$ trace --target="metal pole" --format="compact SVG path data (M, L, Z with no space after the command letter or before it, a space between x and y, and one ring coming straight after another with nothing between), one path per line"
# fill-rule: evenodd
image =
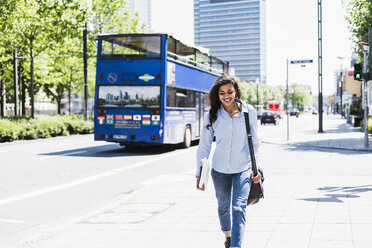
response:
M83 39L84 65L84 119L87 120L88 120L88 93L87 74L87 22L85 25L85 28L83 32Z
M32 48L30 53L31 57L31 62L30 60L31 68L31 78L29 90L29 94L31 98L31 118L35 118L35 113L34 90L34 53Z
M363 88L364 108L364 146L366 149L369 145L368 130L368 85L367 80L363 79ZM367 73L367 69L368 63L369 62L367 58L368 57L368 51L363 49L364 60L363 61L363 73ZM369 38L369 42L371 42L371 27L370 29ZM369 54L370 57L372 55L370 54Z
M319 127L318 132L321 133L323 132L323 109L322 84L322 1L318 0L318 103L319 123Z
M366 149L369 145L368 128L368 88L367 84L368 85L366 80L363 80L364 88L363 86L364 94L364 129L364 147L366 147Z
M259 82L256 78L256 91L257 101L256 106L257 104L257 110L259 106Z
M286 61L286 107L287 123L287 142L289 139L289 117L288 106L289 102L288 85L288 58Z
M340 84L340 102L341 108L340 106L341 112L341 117L345 116L343 114L343 95L342 97L343 93L343 86L342 77L341 75ZM342 76L342 73L341 74Z
M15 49L14 54L14 116L17 116L18 114L18 74L17 53L17 49Z
M4 87L4 83L1 80L1 76L0 78L0 107L1 105L0 110L0 116L3 117L5 116L5 95L3 90L5 86Z

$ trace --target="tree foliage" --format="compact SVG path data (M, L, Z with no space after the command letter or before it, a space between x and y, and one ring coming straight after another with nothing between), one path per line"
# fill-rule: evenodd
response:
M130 14L126 5L128 1L88 0L84 1L76 0L0 0L0 47L0 82L6 86L6 92L9 97L14 95L13 89L13 52L18 50L20 73L25 82L24 87L29 89L29 95L33 95L32 89L35 89L35 94L42 89L50 99L60 104L61 96L67 92L74 94L82 94L83 86L83 30L88 26L88 84L89 96L94 96L96 52L96 35L100 33L122 33L144 31L144 26L140 27L137 18Z
M276 100L285 102L286 98L286 90L284 86L271 86L263 84L257 84L252 82L240 81L239 79L239 84L241 91L243 101L244 99L248 103L252 105L261 105L266 106L268 101ZM289 97L291 101L293 98L293 103L297 105L306 105L310 100L310 95L306 87L302 85L294 84L290 86L289 92L291 92Z
M343 5L346 12L346 19L349 24L349 29L353 35L352 40L354 44L355 50L358 54L361 61L363 57L363 53L361 45L362 42L369 42L368 35L369 27L372 27L372 1L368 0L343 0Z

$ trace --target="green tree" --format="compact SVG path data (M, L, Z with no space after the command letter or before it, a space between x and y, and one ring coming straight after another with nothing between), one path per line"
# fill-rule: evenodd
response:
M70 103L71 94L78 94L83 92L83 83L84 79L83 70L83 42L82 29L81 31L73 33L64 39L64 43L62 43L51 52L57 56L49 60L49 67L45 76L44 88L45 94L57 103L59 115L61 112L61 101L63 96L67 93ZM88 96L94 96L95 84L95 72L97 51L96 40L96 35L100 33L135 33L144 28L138 26L138 19L130 15L125 1L113 1L104 0L100 1L92 1L92 5L87 7L87 11L84 16L83 24L87 23L88 31ZM69 57L58 57L58 53L69 55Z
M257 105L257 99L260 106L261 105L266 106L267 102L271 100L279 100L283 101L285 98L285 90L283 86L271 86L263 84L258 84L251 82L241 81L243 80L238 79L238 81L241 91L242 99L246 101L248 103L252 105Z
M372 27L372 1L368 0L343 0L343 5L346 12L346 19L349 24L349 28L352 34L352 39L356 51L359 55L360 61L362 61L363 56L363 52L361 46L361 42L368 42L368 37L369 27Z
M64 39L82 28L86 7L80 1L70 0L57 1L49 0L29 0L25 1L9 1L13 10L8 12L7 19L2 19L9 33L2 32L1 35L5 36L7 40L15 46L20 47L24 55L28 57L30 61L30 82L29 91L31 98L32 117L34 117L34 104L35 58L47 50L52 50L58 43L63 43Z
M310 95L306 87L302 85L297 84L293 84L289 86L289 101L292 102L293 107L295 105L300 106L298 105L303 105L307 104L310 100Z

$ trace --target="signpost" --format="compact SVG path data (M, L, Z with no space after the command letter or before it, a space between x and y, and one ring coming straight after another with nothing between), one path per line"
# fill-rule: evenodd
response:
M313 60L293 60L289 61L287 58L286 63L286 106L287 124L287 140L289 140L289 112L288 108L289 104L289 100L288 83L288 67L289 63L292 64L300 64L301 66L304 64L309 63L313 63Z
M294 60L289 62L292 64L300 64L309 63L313 63L313 60Z

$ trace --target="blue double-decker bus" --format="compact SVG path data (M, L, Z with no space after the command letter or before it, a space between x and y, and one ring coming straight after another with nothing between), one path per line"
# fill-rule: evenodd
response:
M189 147L192 141L199 138L203 122L204 113L209 109L207 93L217 77L224 73L228 73L228 63L212 56L202 49L186 45L173 37L166 34L115 34L115 35L98 35L98 46L94 119L94 134L95 140L100 141L116 142L126 146L130 146L138 144L180 144L184 147Z

